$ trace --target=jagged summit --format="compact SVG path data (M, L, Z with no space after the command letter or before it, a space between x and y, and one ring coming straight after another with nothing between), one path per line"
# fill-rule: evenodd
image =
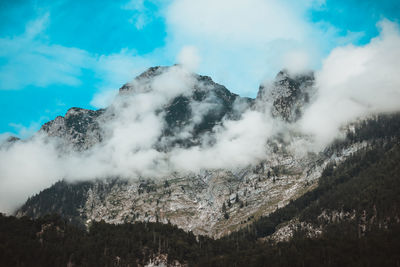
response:
M224 86L213 81L211 77L190 73L194 81L187 93L178 95L172 99L156 112L164 114L165 126L160 137L164 141L157 146L157 149L166 150L173 146L178 145L186 147L199 144L199 138L201 134L211 131L215 125L219 124L225 116L231 119L239 118L241 110L235 108L235 106L248 107L252 105L254 100L249 98L245 98L231 92ZM78 150L85 150L102 141L103 137L102 126L115 119L114 110L109 108L94 111L75 107L68 110L64 117L60 116L49 122L43 125L40 131L44 132L53 137L58 137L65 141L65 143L71 145ZM167 71L170 71L174 66L158 66L150 68L138 76L131 82L124 84L119 90L119 97L123 98L127 95L137 92L151 92L154 80ZM184 131L190 133L189 136L179 137L174 136ZM235 105L240 103L244 105Z
M261 103L268 103L271 107L271 113L274 117L278 117L288 122L296 122L301 116L305 107L309 104L311 99L315 95L314 80L314 73L310 72L305 74L290 74L287 70L283 70L278 73L273 81L260 86L257 98Z
M169 66L154 66L156 67L151 67L136 77L134 78L133 82L129 82L124 84L119 90L120 93L123 93L131 91L134 89L134 82L142 82L142 83L151 81L151 80L160 75L170 68Z
M166 143L165 138L161 149L168 150L170 146L178 145L187 147L200 144L199 135L212 130L214 126L220 123L225 116L231 119L239 116L240 111L235 110L235 103L244 103L244 106L251 106L254 100L242 97L229 91L226 87L213 81L211 77L201 75L194 73L186 73L194 80L186 92L175 97L168 103L163 108L165 115L166 126L163 131L163 135L169 139ZM181 71L185 74L185 70L180 69L178 64L173 66L161 66L151 67L137 77L131 82L124 84L119 91L122 96L126 94L138 92L148 92L153 90L153 82L159 77L168 72ZM185 132L190 131L189 137L174 137L176 133Z
M60 116L57 117L53 120L46 123L41 127L40 131L45 133L51 137L57 137L79 150L84 150L101 141L100 127L98 119L104 112L104 109L92 110L74 107L67 111L64 117Z
M268 84L261 85L256 99L242 97L229 91L226 87L213 81L211 77L190 73L194 81L188 91L189 93L178 95L165 104L158 112L164 113L165 126L160 137L164 141L157 145L157 149L166 150L176 145L187 147L200 144L200 138L203 133L209 132L225 118L232 119L238 119L245 110L253 107L256 102L264 107L270 107L272 115L288 122L293 122L299 119L304 109L310 101L315 91L313 87L314 79L313 73L298 75L291 75L287 70L282 70L277 75L274 81ZM102 126L115 119L113 112L110 108L95 110L91 110L74 107L68 110L64 117L59 116L43 125L40 131L52 137L57 137L78 151L85 150L102 141L103 135ZM126 94L134 93L138 90L146 92L151 91L154 80L163 74L179 66L161 66L151 67L138 76L131 82L124 84L119 90L119 97L124 98ZM175 136L184 131L190 134L185 136Z
M231 92L224 86L220 84L214 82L211 77L197 74L195 73L187 73L194 78L195 81L192 88L193 94L197 101L200 101L205 99L207 91L211 91L224 100L230 102L235 98L239 96ZM151 90L151 84L156 78L165 73L172 70L174 68L180 67L180 65L175 65L171 66L159 66L151 67L139 75L131 82L124 84L119 90L120 93L126 93L131 92L136 90L138 86L147 87L147 89Z
M295 122L301 115L304 108L310 100L315 91L313 87L314 79L313 73L298 75L291 75L287 70L282 70L277 75L274 81L268 84L261 85L256 99L242 97L229 91L226 87L213 81L211 77L190 73L194 81L188 93L176 96L167 103L158 112L164 113L165 126L160 139L164 138L163 145L157 149L168 150L168 146L180 145L186 147L199 144L200 135L210 131L225 118L232 119L238 119L247 108L252 108L257 101L258 105L271 106L271 112L274 117L279 117L288 122ZM45 133L49 136L59 138L79 151L85 150L102 141L103 139L102 125L114 119L114 115L110 109L91 110L74 107L68 110L64 116L58 116L53 120L46 123L41 127L40 132ZM127 94L133 93L137 90L152 90L152 82L161 75L175 67L180 67L175 65L173 66L161 66L151 67L138 76L131 82L124 84L119 90L119 97L123 97ZM183 131L190 131L190 136L174 138L174 135Z

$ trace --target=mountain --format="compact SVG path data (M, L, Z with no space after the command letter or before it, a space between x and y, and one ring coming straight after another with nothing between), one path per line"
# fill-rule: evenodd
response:
M136 178L128 180L111 177L105 180L70 184L62 181L28 200L26 204L17 211L18 216L26 215L36 218L54 212L85 224L100 220L115 223L141 221L153 221L170 222L186 230L190 230L197 234L204 234L216 237L226 234L243 226L262 215L267 214L288 203L313 187L323 168L331 159L325 155L311 155L300 158L295 155L279 149L279 144L275 144L277 151L268 158L243 168L203 170L199 173L175 173L161 179ZM194 81L189 92L170 99L158 112L164 113L164 128L155 147L159 150L168 152L173 146L189 147L200 144L202 135L209 133L224 120L238 120L246 110L259 107L264 98L250 99L241 97L228 91L224 86L214 83L210 77L193 74ZM105 138L101 126L116 118L114 105L106 109L94 111L75 108L71 108L65 115L43 125L41 131L52 137L61 138L64 144L69 145L79 151L87 150ZM126 99L131 94L137 94L141 91L152 91L153 81L168 71L172 67L153 67L120 88L119 98ZM286 95L287 87L293 90L292 83L281 83L283 76L282 72L277 75L278 87L274 90L276 98L281 89ZM311 79L296 77L296 94L308 87ZM358 144L332 155L337 161L342 160L345 156L358 148ZM194 123L194 115L198 115L201 106L207 107L201 115L201 119ZM192 133L187 137L182 138L175 135L188 130ZM278 114L274 115L284 117L286 113ZM295 100L297 106L302 100ZM192 114L196 107L196 114ZM285 112L289 110L287 105Z
M65 143L74 147L79 150L84 150L89 148L95 144L101 141L101 134L99 131L99 124L98 119L104 112L104 110L96 110L96 111L73 107L68 110L64 117L60 116L51 121L46 123L41 127L40 131L45 133L51 137L57 137L64 141Z
M256 98L264 105L268 102L271 113L274 117L278 117L287 122L295 122L301 117L304 111L310 103L316 92L316 88L314 86L314 75L312 72L304 74L296 74L292 75L286 70L282 70L277 75L274 81L261 85Z
M165 123L162 137L173 137L174 133L185 130L189 127L192 134L191 138L179 138L175 137L171 143L161 145L164 149L177 144L187 146L198 144L198 137L203 133L209 131L225 117L234 118L239 114L234 109L234 105L240 105L251 106L255 100L248 98L244 98L232 93L223 86L212 81L211 77L194 74L191 74L194 80L189 90L190 94L181 94L175 97L163 105L162 110L157 111L165 113L164 119ZM49 122L44 124L40 130L50 136L61 138L66 145L71 145L78 151L86 150L96 144L101 142L103 138L104 132L100 129L100 125L109 123L115 119L115 106L110 106L109 108L97 110L89 110L75 107L68 110L64 117L60 116ZM124 84L120 89L118 97L120 100L143 91L151 91L153 81L172 69L174 67L152 67L137 77L132 82ZM201 116L201 120L197 123L193 124L194 112L203 107L208 107Z
M88 156L99 147L107 146L115 135L115 127L119 130L145 118L156 118L160 129L151 148L167 158L178 150L199 151L218 145L218 134L229 125L240 122L250 114L263 114L275 128L259 146L267 152L249 164L219 168L203 168L199 171L180 171L176 169L156 177L134 174L130 177L111 176L102 178L90 177L86 180L77 182L62 180L31 197L15 213L21 219L1 217L0 226L5 229L14 223L21 225L20 241L13 241L12 235L2 234L10 246L7 259L19 259L18 242L28 242L45 244L39 252L47 260L52 252L60 261L51 265L76 264L80 265L113 264L125 266L135 261L137 265L153 264L203 266L261 266L393 266L400 262L396 249L399 245L400 201L399 197L400 113L382 114L361 118L342 127L343 138L337 139L321 151L304 153L301 148L312 144L312 138L297 130L297 125L307 107L313 103L317 93L312 72L296 76L284 70L278 73L274 81L261 85L256 99L242 98L206 76L177 72L175 66L151 68L120 88L117 98L108 108L96 111L72 108L65 115L43 125L40 131L49 140L58 140L59 153L81 153ZM142 106L141 97L152 102L151 113L147 105ZM42 218L55 212L64 218ZM183 84L190 89L171 92ZM118 135L118 140L130 135ZM15 139L6 145L21 141ZM128 246L132 239L138 242ZM26 241L29 236L37 237Z
M325 166L334 162L339 163L358 150L366 146L365 142L359 141L337 149L326 150L323 154L309 153L305 155L299 155L290 150L279 133L270 139L270 150L267 157L244 167L229 169L205 169L199 172L183 173L175 172L160 179L154 179L143 177L133 177L129 179L114 177L87 182L70 183L61 181L29 199L17 212L18 217L26 215L36 219L49 213L58 213L76 222L87 225L94 221L104 220L110 223L117 223L143 221L170 223L197 234L219 237L239 229L287 204L317 186L318 180ZM242 114L249 110L267 108L272 116L288 123L295 122L305 106L309 103L314 91L312 74L291 76L285 71L281 71L270 85L261 87L256 99L243 98L228 91L225 87L214 82L210 77L192 74L193 82L189 91L170 99L156 112L164 114L162 133L155 145L158 151L168 151L175 147L191 147L201 144L203 136L212 134L215 128L227 120L240 120ZM43 126L41 130L51 137L55 136L62 139L64 144L70 145L79 151L87 150L106 139L105 134L101 126L117 120L118 105L112 104L109 108L95 111L73 108L68 111L64 117L59 117ZM171 70L171 67L153 67L120 88L118 97L123 104L132 95L154 90L154 80ZM191 132L188 136L179 136L183 132ZM200 114L202 119L193 119ZM305 138L293 136L295 140Z

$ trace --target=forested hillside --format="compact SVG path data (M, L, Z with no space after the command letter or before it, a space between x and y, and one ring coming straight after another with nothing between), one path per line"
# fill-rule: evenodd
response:
M338 166L330 165L324 171L317 188L266 217L261 218L245 228L221 239L215 240L185 232L172 225L156 223L142 223L115 225L107 224L103 222L93 223L88 231L68 223L59 217L48 217L35 220L1 216L0 229L1 246L0 259L2 266L64 266L68 263L77 266L136 266L143 265L158 255L168 255L168 263L175 261L192 266L362 266L398 266L400 262L400 164L400 145L396 134L377 136L375 142L356 153ZM288 242L277 242L269 237L283 225L294 219L298 220L299 226ZM334 219L320 214L334 214L335 212L351 214ZM318 235L310 236L310 229L301 225L322 230Z

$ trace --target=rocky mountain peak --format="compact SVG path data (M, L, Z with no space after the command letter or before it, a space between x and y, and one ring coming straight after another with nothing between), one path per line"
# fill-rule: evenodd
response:
M151 67L136 77L135 78L132 82L129 82L123 85L119 90L120 94L122 93L126 93L132 91L135 87L135 83L139 82L143 84L148 83L154 79L156 77L160 75L170 68L169 66L154 66L156 67Z
M91 110L74 107L68 110L64 116L58 116L53 120L46 123L41 127L40 131L45 133L51 137L57 137L64 141L78 150L85 150L101 140L99 129L99 125L97 120L100 115L103 114L104 110Z
M288 70L283 70L278 73L273 81L261 85L256 99L264 105L269 104L271 108L271 114L275 117L279 117L283 120L289 122L295 122L301 117L304 109L310 102L315 93L314 82L314 73L312 72L301 74L291 74Z
M189 146L199 144L201 134L211 130L216 125L226 116L234 119L240 112L236 111L234 107L237 102L243 102L246 107L252 105L253 99L243 98L231 92L224 86L215 82L208 76L199 75L194 73L187 73L194 79L186 93L175 96L163 106L159 108L156 112L164 115L165 126L160 137L164 144L156 149L166 150L175 145ZM58 116L53 120L43 125L40 131L45 133L51 137L57 137L77 150L86 150L103 139L102 125L114 120L116 111L112 108L97 111L73 107L68 110L64 116ZM174 71L177 66L159 66L152 67L136 77L133 81L125 84L119 89L119 97L123 98L127 95L130 94L151 92L154 81L161 75L168 71ZM184 131L191 133L184 138L174 136Z
M194 98L199 101L205 98L207 93L212 92L223 98L228 101L231 97L235 98L238 96L232 93L224 86L214 82L211 77L197 74L195 73L187 73L194 78L195 81L193 85L192 90ZM151 90L151 83L159 76L171 70L176 67L179 67L179 65L174 65L172 66L161 66L151 67L139 75L131 82L124 84L119 90L120 93L126 93L135 91L139 85L143 87L148 87L147 89Z
M236 117L234 106L236 102L244 102L246 107L251 105L253 100L247 98L243 98L231 92L224 86L213 81L211 77L192 73L186 73L194 79L191 87L183 94L178 95L165 105L162 110L165 114L166 127L163 131L164 138L172 140L171 142L163 142L169 146L177 144L185 146L190 146L199 143L199 135L212 129L216 125L226 116L232 118ZM154 89L152 87L155 79L168 71L173 71L178 65L173 66L159 66L150 68L135 78L132 82L124 84L119 91L121 96L131 93L140 92L149 92ZM190 137L182 139L174 137L175 133L184 132L190 131ZM165 147L162 149L169 149Z

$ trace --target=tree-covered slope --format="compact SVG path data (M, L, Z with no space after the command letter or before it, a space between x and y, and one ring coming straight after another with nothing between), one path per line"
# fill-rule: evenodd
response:
M400 175L400 144L396 136L382 138L356 153L338 166L330 165L324 171L317 188L271 214L258 220L241 230L221 239L215 240L185 232L169 224L151 223L142 223L115 225L98 222L93 223L88 232L69 224L58 218L51 218L32 220L26 218L0 217L0 237L1 241L0 258L2 266L64 266L69 263L78 266L138 266L148 262L159 255L168 255L167 261L171 264L176 260L181 264L192 266L390 266L398 266L400 262ZM295 218L299 222L289 241L277 242L269 238L284 225L292 222ZM319 234L310 237L310 228L322 230ZM331 216L335 213L348 213L352 216Z

